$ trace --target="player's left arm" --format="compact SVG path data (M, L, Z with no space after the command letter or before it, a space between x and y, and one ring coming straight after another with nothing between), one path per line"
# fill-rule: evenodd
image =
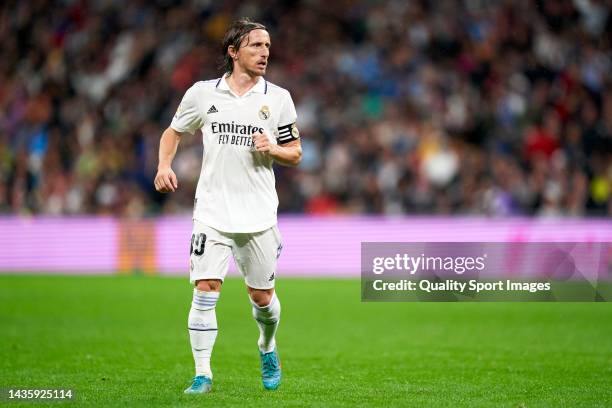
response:
M296 166L300 163L302 156L302 150L299 131L297 127L297 115L295 106L289 92L286 91L281 94L282 102L279 117L277 123L278 126L275 139L276 143L265 135L260 133L253 136L255 147L260 152L264 152L273 158L278 163L285 166Z
M266 134L258 133L253 135L256 151L269 154L275 161L284 166L296 166L300 163L302 156L302 152L301 143L299 138L290 141L281 145L271 143Z

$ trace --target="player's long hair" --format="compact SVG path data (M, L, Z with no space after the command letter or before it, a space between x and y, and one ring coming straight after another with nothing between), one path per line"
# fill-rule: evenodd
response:
M263 24L251 21L249 18L243 18L233 22L225 34L222 44L222 59L220 64L220 68L225 73L233 73L233 59L229 54L228 47L233 46L236 51L238 51L243 40L252 30L259 29L268 30Z

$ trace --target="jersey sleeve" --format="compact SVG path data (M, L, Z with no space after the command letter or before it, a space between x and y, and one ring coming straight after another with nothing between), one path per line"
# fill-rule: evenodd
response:
M194 85L188 89L183 98L174 116L170 126L179 133L183 133L187 132L193 135L197 129L200 129L203 125L203 120L200 113L196 92L196 85Z
M288 91L285 95L284 101L279 120L277 143L280 145L288 143L299 138L299 132L296 125L297 115L293 101Z

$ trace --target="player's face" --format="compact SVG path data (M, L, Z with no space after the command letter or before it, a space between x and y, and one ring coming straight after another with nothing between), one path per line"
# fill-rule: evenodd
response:
M237 60L234 62L245 72L251 76L261 76L265 75L266 71L271 43L270 42L270 37L267 31L262 29L257 29L249 32L248 37L244 39L237 53Z

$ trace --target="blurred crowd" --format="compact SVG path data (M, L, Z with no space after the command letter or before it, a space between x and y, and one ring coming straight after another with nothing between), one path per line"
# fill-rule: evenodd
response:
M272 37L271 60L267 79L291 91L298 112L304 159L299 168L276 168L281 212L321 214L461 214L563 216L612 216L612 22L610 3L604 0L559 0L321 1L170 1L91 0L37 1L4 1L0 12L0 213L152 215L190 213L202 155L201 136L183 137L174 165L181 186L176 194L160 195L153 188L159 137L169 123L185 90L195 81L219 77L220 40L230 21L246 15L267 25Z

